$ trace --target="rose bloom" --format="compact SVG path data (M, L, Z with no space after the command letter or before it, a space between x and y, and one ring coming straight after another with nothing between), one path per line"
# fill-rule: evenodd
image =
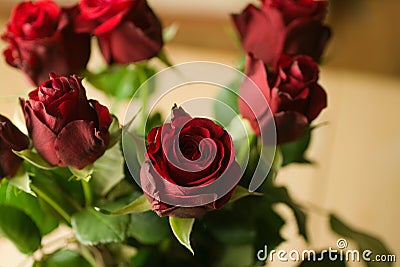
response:
M28 77L34 85L38 85L47 80L50 72L56 72L62 75L67 75L80 72L84 70L89 59L90 53L90 36L87 34L78 34L73 31L72 17L76 14L77 8L61 9L54 1L46 0L47 1L27 2L21 3L14 7L6 31L2 37L8 44L7 48L4 52L5 58L8 64L14 67L21 69Z
M15 155L12 150L19 151L27 149L29 145L29 141L28 137L23 134L9 119L1 115L0 116L0 180L5 177L12 178L17 172L19 167L22 162L22 159Z
M162 32L162 27L159 20L145 0L117 0L113 1L107 0L81 0L79 4L80 14L77 18L75 24L77 31L91 33L97 37L103 56L109 64L115 62L123 64L135 62L149 59L157 55L163 45Z
M277 140L278 144L294 141L302 136L310 124L320 113L327 105L327 97L325 91L318 83L318 77L319 71L317 63L313 61L310 57L302 55L291 57L283 55L278 63L278 70L275 72L268 71L262 60L256 58L250 55L247 58L245 73L257 86L263 94L270 107L257 105L258 99L254 98L256 87L247 85L243 82L239 95L239 108L243 117L249 120L255 132L259 135L261 131L267 129L272 118L267 117L269 107L273 116L277 132ZM251 110L248 105L253 106L254 114ZM269 140L264 140L264 142L269 142Z
M265 0L261 8L250 5L240 14L233 15L232 18L241 38L242 44L246 52L251 54L260 59L271 68L275 68L279 59L282 54L294 55L303 54L311 57L318 62L331 35L330 29L322 23L322 19L326 16L327 1L298 0Z
M234 149L231 137L222 127L205 118L193 118L181 108L174 107L171 122L151 130L147 138L148 143L145 162L142 164L140 176L142 187L151 204L153 210L160 216L189 217L198 217L210 210L220 209L230 198L234 189L241 177L240 168L234 157ZM211 190L207 191L206 185L213 185Z
M93 100L87 100L85 90L81 83L81 79L75 76L65 77L60 77L55 74L50 74L50 79L29 94L29 100L20 99L21 104L25 117L27 127L34 146L40 155L52 165L65 166L71 166L78 169L82 169L89 164L93 163L96 159L103 155L109 143L109 134L108 129L112 121L112 117L106 107Z
M315 20L323 20L327 14L327 10L328 2L325 0L264 0L265 4L279 9L284 19L286 25L292 21L299 18L309 18Z

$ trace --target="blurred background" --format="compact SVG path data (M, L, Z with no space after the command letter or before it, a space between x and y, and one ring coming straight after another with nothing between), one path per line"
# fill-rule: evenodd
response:
M400 12L400 0L330 0L330 14L328 20L334 34L327 51L321 73L321 83L328 93L328 107L319 117L315 123L328 122L325 126L319 128L315 131L308 157L317 162L312 166L294 165L283 169L278 177L278 182L287 185L295 199L309 207L313 214L310 219L309 230L311 234L310 248L319 249L331 246L336 248L336 241L339 237L329 231L327 217L320 213L320 209L333 211L352 226L381 238L398 258L400 257L400 235L398 230L400 193L400 30L397 17ZM165 47L173 63L177 63L196 60L208 60L233 65L242 52L233 40L229 14L243 9L251 0L194 0L190 1L174 0L155 1L151 0L150 4L163 21L165 26L175 23L180 27L176 37ZM17 97L26 95L31 88L20 72L6 65L4 61L0 59L0 112L13 118L17 104ZM289 221L284 230L284 236L288 241L281 246L286 249L302 249L307 247L304 241L296 235L297 231L291 223L293 216L290 211L282 207L277 207ZM0 238L0 267L15 267L24 260L9 243ZM12 0L0 0L0 29L3 31L11 9L18 1ZM101 97L98 92L90 91L89 96ZM76 3L69 1L56 1L62 4ZM1 51L6 46L2 41L0 47Z

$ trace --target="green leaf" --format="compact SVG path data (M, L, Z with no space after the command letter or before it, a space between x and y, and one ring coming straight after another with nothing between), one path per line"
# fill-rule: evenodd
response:
M170 226L175 236L180 243L184 246L194 255L194 251L191 247L190 240L190 236L195 219L193 218L181 218L169 217L169 220Z
M70 223L70 215L81 209L85 202L85 199L83 195L82 186L80 181L70 179L71 173L68 168L59 168L49 171L43 170L32 166L29 171L32 181L31 187L38 196L38 199L48 204L54 214L58 213L62 218L64 218L67 223Z
M165 43L166 43L172 40L176 35L178 31L179 27L180 26L176 23L172 23L172 24L168 26L163 29L163 39Z
M230 245L239 246L249 244L253 244L255 240L257 234L256 229L252 223L242 218L242 214L236 212L228 211L224 210L210 214L204 218L204 223L213 236L217 240L225 245Z
M94 210L90 209L77 213L72 216L72 227L78 240L83 244L88 245L94 245L115 242L122 242L126 239L126 234L127 226L129 222L129 216L111 216L103 214Z
M51 216L47 213L45 211L40 204L39 199L25 192L20 190L3 180L0 186L0 204L2 205L11 206L19 209L26 213L35 223L39 229L42 236L46 235L57 227L58 223L56 219Z
M127 233L128 237L133 237L143 244L156 244L168 236L169 232L168 222L167 218L161 218L151 211L147 211L149 212L130 214L130 221Z
M253 258L255 254L254 246L250 245L227 245L224 250L220 260L218 266L223 267L240 267L253 266Z
M76 169L72 167L68 167L68 168L76 179L79 180L83 180L87 182L91 179L94 169L93 164L90 164L88 165L82 169Z
M113 120L109 128L110 138L108 149L112 147L120 141L122 134L122 129L119 123L119 121L117 117L113 115Z
M306 241L308 240L308 236L306 227L307 215L303 210L290 196L287 188L283 187L276 187L270 184L264 187L263 191L266 197L266 198L270 199L273 203L283 203L287 205L293 211L299 230L299 234L303 236Z
M136 160L140 163L144 162L145 158L144 156L146 151L145 143L145 139L144 138L137 135L128 131L124 131L123 134L123 142L124 154L127 161L133 160L137 159Z
M64 250L59 250L52 254L38 265L38 266L45 267L69 267L73 266L80 267L93 267L89 263L83 256L76 252L75 251L63 249Z
M339 235L344 238L348 238L352 240L357 243L360 251L370 250L373 254L371 255L390 255L392 254L384 243L377 238L373 236L363 232L356 230L349 226L334 214L330 214L330 223L331 229ZM379 262L371 261L366 263L368 267L392 266L392 262ZM373 258L373 256L370 257Z
M93 169L92 178L90 182L93 186L93 189L95 193L101 196L105 196L111 189L124 179L124 158L121 150L119 145L115 145L107 150L104 155L94 162Z
M24 165L22 163L15 176L9 179L9 184L10 184L25 192L34 196L35 196L35 194L31 189L30 187L31 181L28 174L25 169Z
M48 170L52 170L56 168L56 166L53 166L46 162L40 155L33 151L28 149L29 150L17 151L13 151L14 153L28 162L41 169Z
M157 126L159 126L163 123L162 116L160 112L155 112L153 115L152 113L148 119L147 119L145 132L147 136L151 129Z
M285 221L273 210L273 203L269 202L264 196L261 197L247 197L217 212L209 212L200 220L193 234L197 242L204 233L199 233L198 229L202 227L210 237L206 239L205 244L207 247L208 240L216 240L212 242L219 249L223 250L231 245L233 250L238 247L248 250L252 247L253 252L264 248L265 244L268 244L268 250L275 249L283 240L280 233ZM254 263L256 260L256 253L243 253L241 261L248 262L254 262L245 266L261 266L265 265L261 262ZM196 250L200 256L201 247L196 246ZM220 251L218 255L224 255ZM230 256L226 255L228 261Z
M35 224L30 217L20 210L14 207L2 205L0 205L0 232L11 241L12 241L19 251L25 254L31 254L36 251L40 247L41 241L41 237L40 232L38 228Z
M173 65L169 59L167 55L164 50L161 50L157 56L159 60L163 63L168 67L172 67Z
M232 82L229 86L231 90L223 88L219 91L216 97L216 101L214 107L215 120L225 127L229 125L233 118L239 113L238 102L238 97L237 92L238 94L241 83L241 80L237 80ZM227 112L228 108L228 105L234 112Z
M249 190L241 186L237 186L231 198L228 203L232 203L238 200L247 196L261 196L264 194L255 192L250 192Z
M154 75L156 72L153 68L144 63L139 64L117 65L108 66L105 70L98 73L86 73L87 80L94 86L105 93L114 97L118 100L131 99L135 93L142 83L142 79L144 76L146 81L150 77Z
M307 150L311 140L311 132L314 128L310 127L301 138L293 142L288 143L280 145L280 148L283 158L282 166L285 166L291 163L311 163L311 161L310 160L306 158L305 154Z
M141 195L130 203L131 204L128 204L124 207L120 209L112 211L106 210L98 207L94 208L104 214L113 215L123 215L128 214L145 212L151 210L151 205L147 199L145 195Z

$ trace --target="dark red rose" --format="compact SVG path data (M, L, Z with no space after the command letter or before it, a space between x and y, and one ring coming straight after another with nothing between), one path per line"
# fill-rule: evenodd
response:
M19 151L27 149L29 144L29 139L7 118L1 115L0 116L0 180L5 177L12 178L17 172L19 167L22 162L22 159L15 155L12 150Z
M50 80L46 81L39 88L29 93L29 100L20 99L21 105L23 109L28 130L34 146L40 155L51 164L62 166L71 166L75 168L80 169L92 163L104 153L109 143L109 134L108 129L112 121L112 118L107 108L94 100L87 100L85 90L81 83L81 79L75 76L65 77L60 77L55 74L50 74Z
M330 37L330 29L320 21L324 16L316 11L319 15L314 14L314 12L307 13L297 10L293 11L289 3L295 0L285 1L272 1L272 5L269 0L260 8L250 5L240 14L236 14L232 16L233 20L242 40L242 44L246 52L251 54L260 59L271 68L276 68L279 59L282 54L295 55L303 54L312 57L315 61L319 60ZM291 3L299 9L304 5ZM320 7L315 7L315 9L323 9Z
M278 70L274 73L269 73L262 60L257 59L248 55L246 66L246 75L259 87L268 103L276 125L277 135L277 140L279 144L296 140L303 135L308 126L319 114L327 105L326 93L318 83L318 75L319 71L317 63L307 56L301 55L293 57L282 56L278 64ZM246 86L244 83L240 91L239 105L240 111L243 117L249 119L250 123L257 134L268 126L272 119L266 117L268 107L262 107L257 104L257 99L252 98L257 87ZM244 100L254 109L255 115L251 110L248 105L244 104Z
M146 159L141 168L141 186L152 205L152 209L160 216L189 217L197 217L202 215L207 211L221 208L230 198L234 189L241 177L240 168L234 157L234 149L231 137L222 127L205 118L193 118L182 109L175 107L172 112L172 121L161 126L153 128L147 136L148 141Z
M265 5L270 5L268 6L274 7L280 10L284 19L285 23L288 24L292 21L299 18L310 18L314 20L321 20L325 18L327 11L328 2L324 0L265 0Z
M28 2L20 3L13 9L10 20L6 28L6 32L1 38L8 42L8 46L4 53L7 63L12 66L21 69L29 78L33 84L38 85L47 80L50 72L55 72L65 76L71 74L78 73L85 68L90 56L90 35L86 34L78 34L73 31L72 17L76 14L78 8L62 9L54 2L47 0L48 1Z
M116 62L123 64L145 60L153 57L157 55L162 47L163 43L162 34L162 27L159 20L145 0L117 0L113 1L107 0L81 0L79 6L81 14L77 18L75 23L77 31L91 33L97 37L103 55L108 63Z

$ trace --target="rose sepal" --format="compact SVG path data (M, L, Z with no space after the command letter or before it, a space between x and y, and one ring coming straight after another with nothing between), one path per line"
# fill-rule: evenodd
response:
M58 167L56 166L54 166L45 161L37 152L31 149L25 149L27 150L17 151L13 150L13 153L25 160L36 167L40 169L47 170L53 170Z

